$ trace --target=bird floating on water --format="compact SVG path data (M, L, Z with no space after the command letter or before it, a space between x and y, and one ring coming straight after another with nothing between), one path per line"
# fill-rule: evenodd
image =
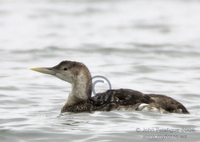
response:
M125 110L150 111L162 113L176 113L189 114L189 111L179 102L170 97L164 95L152 94L144 94L138 91L127 89L108 90L105 92L99 93L92 97L91 95L92 91L92 82L87 83L91 78L90 72L86 66L82 63L73 61L62 61L57 65L53 67L44 67L28 68L30 69L39 72L52 75L57 77L72 84L72 89L65 104L64 105L61 110L61 113L66 112L74 112L76 113L81 112L104 111L121 110ZM101 100L102 101L96 101Z

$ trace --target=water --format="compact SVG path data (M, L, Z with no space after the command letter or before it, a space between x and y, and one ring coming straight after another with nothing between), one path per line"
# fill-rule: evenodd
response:
M80 0L55 0L4 1L0 0L0 57L1 65L0 76L1 80L0 87L0 142L43 142L47 141L51 142L60 141L58 142L70 141L74 142L93 141L188 141L199 141L200 119L199 110L200 108L199 101L200 87L199 89L200 69L200 35L200 20L199 16L200 10L200 2L196 0L187 1L181 0L168 1L164 0L141 1L125 0L111 1L113 0L88 0L84 1ZM165 94L174 98L184 104L191 113L190 115L172 114L161 114L145 112L126 112L122 111L86 113L75 114L69 113L60 114L61 107L65 102L70 89L70 84L64 82L54 77L27 70L28 67L41 66L54 66L63 60L69 60L80 61L87 65L93 75L102 75L109 79L113 88L131 88L146 93L152 93ZM179 131L173 132L167 131L165 132L156 130L161 129L171 130L175 129ZM153 138L146 135L157 136ZM100 92L103 87L100 86ZM145 128L146 132L142 132Z

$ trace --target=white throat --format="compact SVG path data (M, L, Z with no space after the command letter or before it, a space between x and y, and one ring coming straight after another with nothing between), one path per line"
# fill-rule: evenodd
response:
M69 106L80 103L80 102L88 100L90 95L91 95L91 91L90 91L92 88L92 82L90 81L87 87L88 80L89 81L91 77L91 75L89 74L85 74L85 72L81 72L75 79L74 77L72 84L72 88L67 100L66 104L63 106ZM87 90L88 88L88 92Z

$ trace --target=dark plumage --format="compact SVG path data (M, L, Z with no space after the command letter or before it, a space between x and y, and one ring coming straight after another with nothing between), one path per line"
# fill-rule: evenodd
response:
M109 90L105 92L96 94L93 98L94 99L89 99L87 100L72 106L63 107L62 111L60 112L81 112L102 111L123 110L139 110L138 108L142 103L148 104L149 109L150 108L154 107L158 109L163 109L167 112L172 113L178 113L189 114L188 110L180 103L170 97L164 95L150 94L144 94L138 91L127 89L120 89L118 90L111 90L111 93L108 95ZM103 100L101 101L94 101L96 100ZM182 112L179 110L181 108Z
M66 61L62 61L61 63L51 68L29 68L31 69L40 72L53 75L59 78L72 84L72 90L68 97L66 104L62 107L61 113L66 112L77 112L75 113L82 112L102 111L123 110L138 110L136 111L146 110L163 113L178 113L189 114L189 111L179 102L170 97L164 95L150 94L144 94L138 91L128 89L108 90L108 91L96 94L94 97L91 97L92 84L91 81L87 87L87 82L91 79L91 75L87 67L83 64L78 62ZM86 93L89 92L89 94Z

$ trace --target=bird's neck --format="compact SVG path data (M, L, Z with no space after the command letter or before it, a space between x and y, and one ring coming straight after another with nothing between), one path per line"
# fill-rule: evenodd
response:
M72 106L82 102L88 100L91 95L92 87L92 79L90 82L91 76L92 75L85 74L81 74L83 75L79 75L74 81L73 79L72 85L72 89L68 97L67 101L63 107L63 109L68 106Z

